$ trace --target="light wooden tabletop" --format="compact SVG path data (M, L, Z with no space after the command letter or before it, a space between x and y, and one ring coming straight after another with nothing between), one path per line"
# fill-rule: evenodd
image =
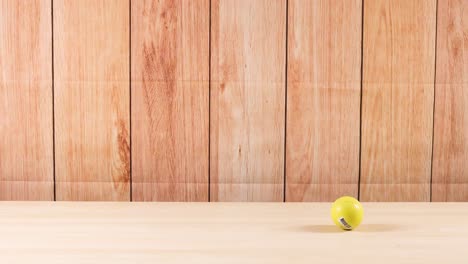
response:
M207 263L360 263L468 263L468 203L379 203L364 203L365 214L363 224L354 231L342 231L333 225L329 215L330 203L227 203L84 203L0 202L0 263Z

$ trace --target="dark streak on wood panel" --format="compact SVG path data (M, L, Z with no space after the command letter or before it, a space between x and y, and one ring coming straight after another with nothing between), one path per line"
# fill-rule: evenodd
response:
M56 200L111 200L126 201L130 200L129 96L129 0L104 0L100 1L86 0L58 0L54 2L54 37L55 123L56 161Z

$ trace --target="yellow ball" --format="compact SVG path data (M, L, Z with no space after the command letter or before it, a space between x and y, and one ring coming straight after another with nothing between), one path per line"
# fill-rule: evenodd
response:
M363 208L360 202L356 199L352 197L348 196L343 196L338 199L332 204L331 211L331 216L333 220L336 225L344 230L351 230L357 227L361 223L363 216Z

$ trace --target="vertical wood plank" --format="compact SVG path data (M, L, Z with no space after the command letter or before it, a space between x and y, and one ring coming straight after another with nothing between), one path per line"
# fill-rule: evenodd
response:
M430 201L430 183L433 109L436 12L436 0L416 0L412 1L400 0L389 1L383 0L364 1L363 84L362 119L361 200L366 201Z
M436 80L434 128L434 152L432 192L433 201L468 201L468 1L458 0L438 0L437 65Z
M358 191L359 169L360 94L361 64L361 42L362 0L320 0L316 1L300 0L289 0L288 53L287 134L286 177L286 201L332 201L341 195L351 195L357 197Z
M212 0L211 83L211 168L211 197L213 201L283 201L284 166L285 84L286 0Z
M0 200L54 200L53 165L52 93L52 77L51 8L50 1L42 0L21 1L9 0L1 0L0 5Z
M104 0L100 1L88 0L54 0L54 52L56 152L56 190L57 200L130 200L129 165L130 161L129 144L129 0Z
M209 28L210 4L209 0L186 1L182 0L144 0L132 2L132 157L133 201L208 201L208 197L209 83Z

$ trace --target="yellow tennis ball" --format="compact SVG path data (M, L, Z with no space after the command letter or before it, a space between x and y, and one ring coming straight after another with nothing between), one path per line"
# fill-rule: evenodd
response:
M343 196L338 199L332 204L331 211L331 216L335 224L339 227L345 230L351 230L357 227L361 223L363 216L363 208L360 202L356 199L352 197L348 196Z

